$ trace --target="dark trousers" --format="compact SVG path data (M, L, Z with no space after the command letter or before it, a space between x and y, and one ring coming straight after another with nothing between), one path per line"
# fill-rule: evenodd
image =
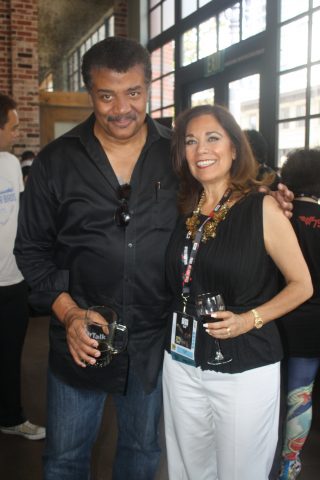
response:
M17 284L8 286L0 286L0 380L1 384L0 395L0 426L12 426L17 425L25 421L22 410L21 401L21 356L28 323L27 288L25 281Z

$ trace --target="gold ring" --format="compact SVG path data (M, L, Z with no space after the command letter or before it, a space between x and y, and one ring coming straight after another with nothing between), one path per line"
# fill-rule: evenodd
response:
M227 327L227 331L229 338L231 335L231 331L230 327Z

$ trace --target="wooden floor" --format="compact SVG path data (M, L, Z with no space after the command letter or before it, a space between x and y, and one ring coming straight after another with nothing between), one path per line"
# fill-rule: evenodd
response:
M45 426L46 415L45 408L46 374L48 346L48 318L31 318L26 339L23 357L23 403L26 414L31 421ZM41 456L43 451L44 441L31 441L15 436L0 434L0 480L42 480L41 465ZM116 433L116 421L111 397L107 402L103 421L98 439L94 448L92 466L93 476L92 480L111 480L112 461L115 449ZM320 397L319 388L317 384L316 395L317 414L315 411L313 427L303 453L303 468L299 480L320 480ZM166 462L164 453L156 480L168 480L166 469ZM163 443L163 431L161 437Z

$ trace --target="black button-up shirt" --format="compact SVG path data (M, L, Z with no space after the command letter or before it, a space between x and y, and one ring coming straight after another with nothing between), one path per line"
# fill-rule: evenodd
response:
M114 214L120 203L117 193L119 182L100 144L92 132L95 119L93 114L88 120L45 147L34 162L21 207L15 252L18 264L31 288L30 303L41 312L48 312L55 298L62 292L67 291L81 308L86 308L91 305L106 304L113 306L120 316L120 322L128 325L129 333L128 353L116 355L109 366L102 369L77 367L68 350L63 326L53 315L50 327L50 365L54 372L67 382L79 387L100 389L110 392L120 392L124 389L128 364L128 359L139 374L148 392L153 389L161 366L167 317L167 310L170 299L165 280L165 253L168 241L177 218L176 199L177 182L170 161L170 131L147 117L148 134L146 143L132 173L129 206L131 219L127 227L120 227L115 223Z

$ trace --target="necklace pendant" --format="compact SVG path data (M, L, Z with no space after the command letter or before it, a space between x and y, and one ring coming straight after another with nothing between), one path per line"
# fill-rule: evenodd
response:
M202 243L206 243L208 239L216 237L216 231L218 226L220 222L224 220L230 208L229 198L232 190L227 190L224 196L218 204L218 208L210 214L211 218L204 222L202 235L201 240ZM187 238L194 240L200 223L199 215L200 217L201 208L204 202L205 198L204 192L203 192L200 199L197 209L193 211L193 215L186 220Z

